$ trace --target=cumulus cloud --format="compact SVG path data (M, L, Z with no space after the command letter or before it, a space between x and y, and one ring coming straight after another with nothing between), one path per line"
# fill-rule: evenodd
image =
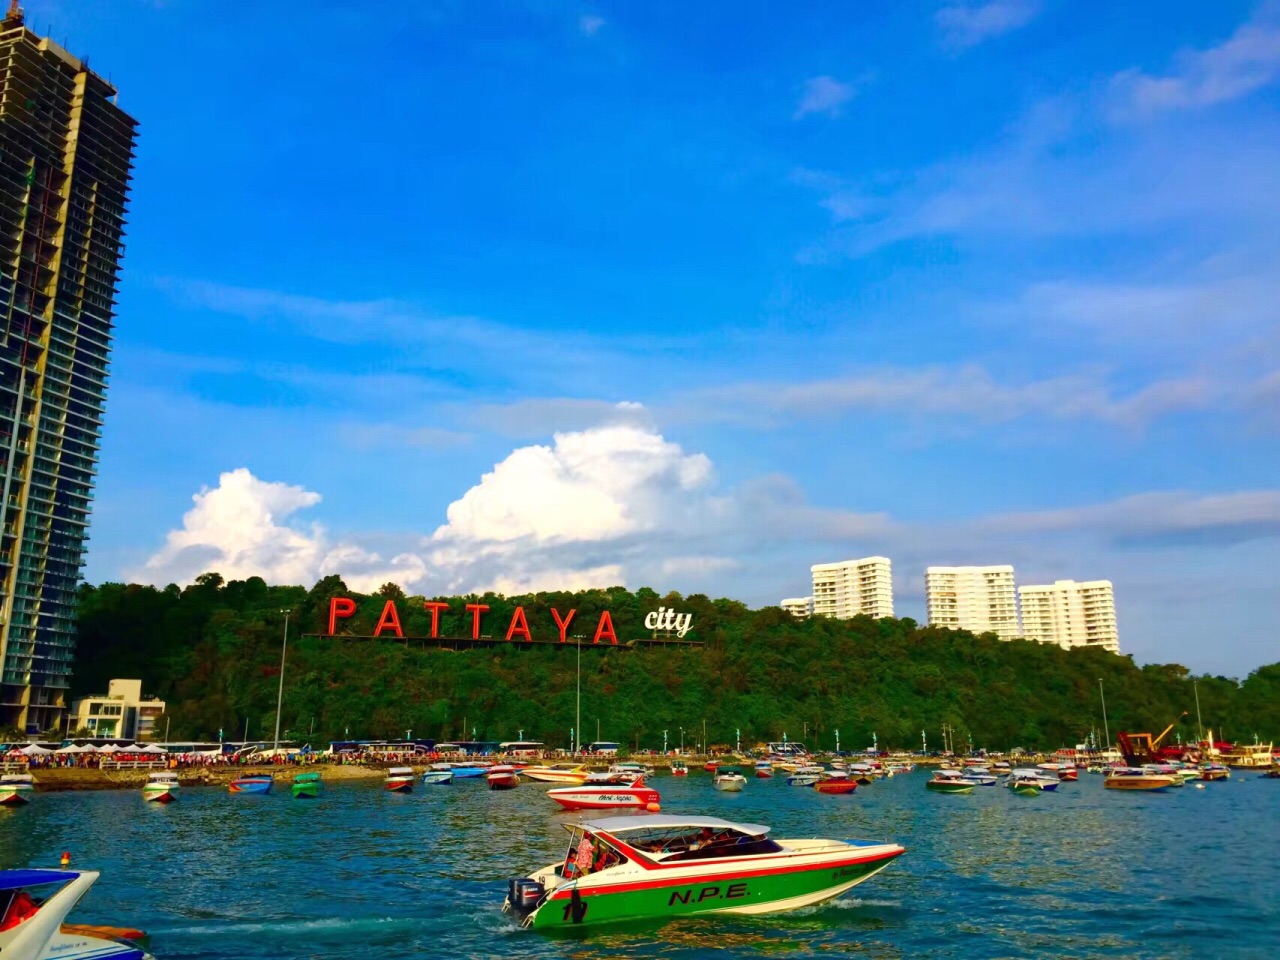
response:
M982 4L955 4L944 7L935 13L935 21L942 32L944 43L954 49L969 48L991 38L1009 33L1029 23L1038 14L1039 4L1033 0L993 0Z
M855 84L840 82L828 74L808 79L805 83L801 98L793 115L793 119L798 119L811 114L824 114L834 117L839 115L843 106L852 99L856 91Z
M229 580L260 576L269 582L309 584L329 573L341 573L355 589L372 590L390 579L403 584L422 580L426 568L421 559L411 554L399 554L387 562L377 553L350 543L333 543L320 523L298 523L295 514L321 503L321 496L300 486L261 480L244 467L221 474L217 487L205 487L193 497L194 507L184 515L182 527L167 534L164 546L128 577L145 582L189 582L202 573L216 571Z
M1240 98L1274 82L1280 75L1280 27L1271 16L1269 21L1260 18L1240 26L1228 40L1210 49L1185 53L1179 57L1177 69L1167 75L1155 76L1136 70L1125 71L1114 78L1113 89L1120 115L1147 115L1174 110L1203 108Z

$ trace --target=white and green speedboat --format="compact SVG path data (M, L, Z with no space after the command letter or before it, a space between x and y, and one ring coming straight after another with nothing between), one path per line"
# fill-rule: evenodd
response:
M768 837L769 827L708 818L654 815L608 818L565 826L572 836L564 858L528 876L511 880L504 911L515 914L523 927L540 930L647 918L660 919L707 913L761 914L795 909L835 898L877 873L905 851L899 844L850 842L824 839L774 840Z

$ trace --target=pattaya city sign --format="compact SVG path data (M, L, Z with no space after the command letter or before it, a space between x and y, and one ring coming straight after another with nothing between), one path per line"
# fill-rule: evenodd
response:
M679 614L673 609L659 607L657 611L648 613L645 618L644 625L649 630L673 633L679 638L683 638L690 629L693 617L692 613Z
M451 604L441 601L425 601L422 608L430 614L430 635L425 638L406 637L396 601L387 599L371 637L380 638L446 640L440 633L441 613L449 611ZM502 639L506 641L555 642L548 640L535 641L524 606L516 606ZM340 621L353 617L357 611L357 602L349 597L332 597L329 606L328 635L336 637ZM470 620L470 640L477 641L496 639L482 633L485 615L490 609L488 604L466 603L465 614ZM595 644L608 643L614 645L619 643L610 611L604 610L598 616L591 642ZM570 641L569 631L578 612L574 609L563 614L555 607L549 611L558 635L558 642L564 644ZM684 629L677 634L682 638L689 627L691 616L686 614L680 625ZM646 617L646 627L654 613Z

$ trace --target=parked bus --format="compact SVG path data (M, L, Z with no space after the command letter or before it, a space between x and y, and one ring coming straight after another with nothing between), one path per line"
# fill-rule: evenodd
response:
M618 742L598 741L589 744L587 747L588 752L602 755L613 756L618 753L620 745Z

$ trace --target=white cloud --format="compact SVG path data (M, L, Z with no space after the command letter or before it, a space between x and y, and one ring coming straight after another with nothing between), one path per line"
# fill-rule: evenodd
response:
M990 2L976 5L956 4L944 7L935 13L935 22L943 33L943 41L949 48L960 49L969 48L991 38L1011 32L1029 23L1039 11L1039 4L1033 0L993 0Z
M828 74L808 79L804 85L802 96L793 115L793 119L799 119L810 114L824 114L834 117L839 116L843 106L855 96L856 89L853 84L840 82Z
M1154 76L1135 70L1126 71L1114 77L1113 86L1119 116L1147 115L1174 110L1204 108L1240 98L1274 82L1280 75L1280 26L1259 18L1238 28L1228 40L1210 49L1184 53L1178 59L1178 69L1168 75Z
M589 36L594 36L607 22L603 17L588 14L580 17L579 22L579 28L582 34Z
M130 579L159 583L189 583L202 573L213 571L230 580L259 576L270 582L309 585L328 573L341 573L352 588L371 591L389 580L408 585L424 579L425 563L413 554L403 553L385 562L379 554L351 543L332 543L322 525L293 523L294 514L320 504L322 496L298 486L260 480L244 467L223 473L216 488L205 487L193 497L194 507L184 515L182 528L168 533L164 547L145 562L143 569L129 573Z

